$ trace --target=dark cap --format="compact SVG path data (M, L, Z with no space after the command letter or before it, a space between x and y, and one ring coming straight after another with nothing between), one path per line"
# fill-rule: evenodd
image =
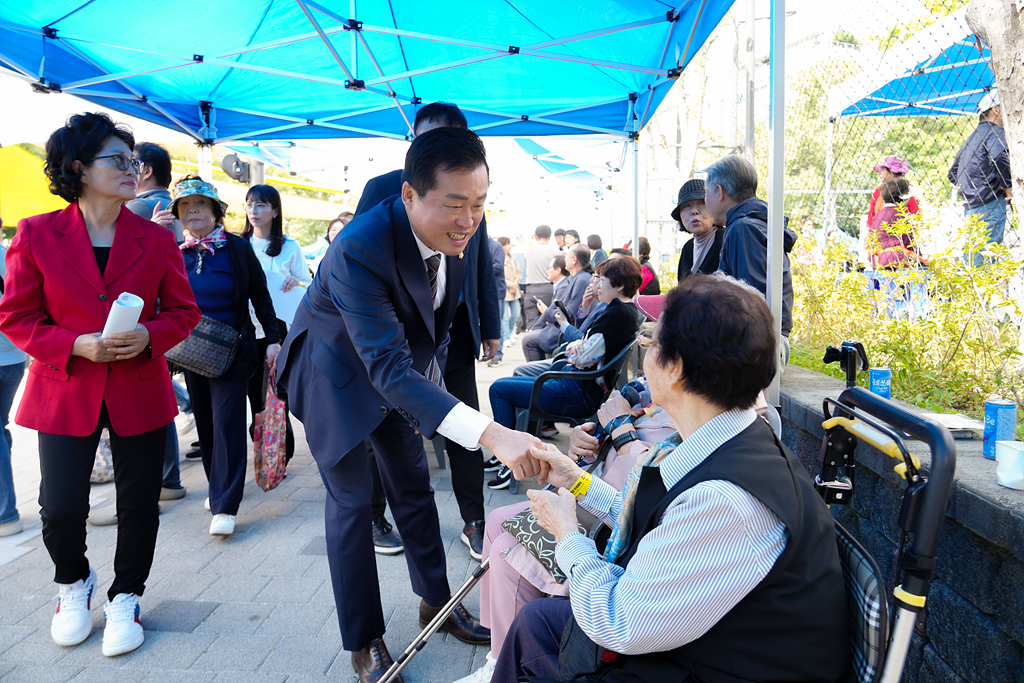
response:
M680 189L678 195L677 204L671 213L671 217L677 222L681 221L679 215L683 204L698 199L703 201L705 197L705 183L703 179L695 178L687 181Z

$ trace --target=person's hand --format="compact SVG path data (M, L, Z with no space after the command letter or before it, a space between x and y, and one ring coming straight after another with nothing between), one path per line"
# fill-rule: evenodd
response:
M281 344L277 343L268 345L266 353L266 362L269 368L269 373L272 378L276 375L276 361L281 349Z
M289 275L284 281L281 287L281 292L287 292L297 287L301 284L299 280L293 276Z
M537 477L540 484L549 483L557 487L569 488L577 481L584 471L573 459L562 453L553 444L543 444L542 446L531 449L531 456L546 467L547 471L544 477Z
M514 282L508 286L509 292L513 298L518 298L519 294L519 288L518 283Z
M127 360L133 358L142 352L150 343L150 334L147 328L141 324L137 324L133 331L114 334L103 341L103 345L115 355L114 360Z
M99 363L116 361L117 357L116 352L106 347L100 333L80 335L75 341L70 355L83 357L93 362Z
M606 425L614 418L624 415L632 415L634 412L632 407L619 391L612 391L608 400L597 410L597 418L601 425Z
M500 345L500 339L482 339L483 354L480 359L481 362L489 361L497 355Z
M554 319L556 323L560 327L567 322L562 314L560 309L557 309L553 314Z
M531 448L538 446L543 446L543 442L535 436L522 432L509 429L495 422L491 422L485 430L480 439L479 443L487 449L504 464L510 468L514 477L519 480L534 476L543 477L548 476L548 466L546 462L540 463L531 454Z
M581 303L581 307L588 310L596 297L596 289L599 278L595 277L592 277L585 290Z
M162 202L158 202L154 208L154 211L150 221L169 228L176 220L170 208L168 209L161 210Z
M585 457L597 455L600 441L592 435L596 428L595 423L587 422L574 428L570 436L569 456L574 458L578 461Z
M528 490L527 494L531 501L530 508L534 516L542 527L554 534L557 543L568 535L579 531L576 510L576 499L566 488L559 488L557 492L538 490Z
M545 313L548 307L543 301L538 299L536 303L537 308L541 315Z

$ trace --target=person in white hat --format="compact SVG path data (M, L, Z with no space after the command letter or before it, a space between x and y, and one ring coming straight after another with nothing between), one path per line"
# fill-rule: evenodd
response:
M999 92L993 88L983 96L979 104L979 125L959 151L947 177L959 190L965 202L965 217L976 214L988 227L988 242L1002 243L1010 197L1011 180L1008 151L1003 123ZM979 253L973 257L976 268L985 261Z

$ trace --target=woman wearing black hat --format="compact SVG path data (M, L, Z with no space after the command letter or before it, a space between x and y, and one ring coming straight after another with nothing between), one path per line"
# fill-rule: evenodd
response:
M694 238L684 244L680 256L678 268L678 280L681 281L692 274L698 272L709 274L718 270L720 254L725 232L725 227L715 226L713 220L705 207L705 182L701 179L690 179L682 186L678 195L677 205L670 215L677 221L680 230L690 233Z

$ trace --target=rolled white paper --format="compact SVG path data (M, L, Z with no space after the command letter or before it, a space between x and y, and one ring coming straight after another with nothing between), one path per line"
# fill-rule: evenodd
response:
M101 335L103 339L115 334L134 330L139 320L144 302L141 298L125 291L113 302Z

